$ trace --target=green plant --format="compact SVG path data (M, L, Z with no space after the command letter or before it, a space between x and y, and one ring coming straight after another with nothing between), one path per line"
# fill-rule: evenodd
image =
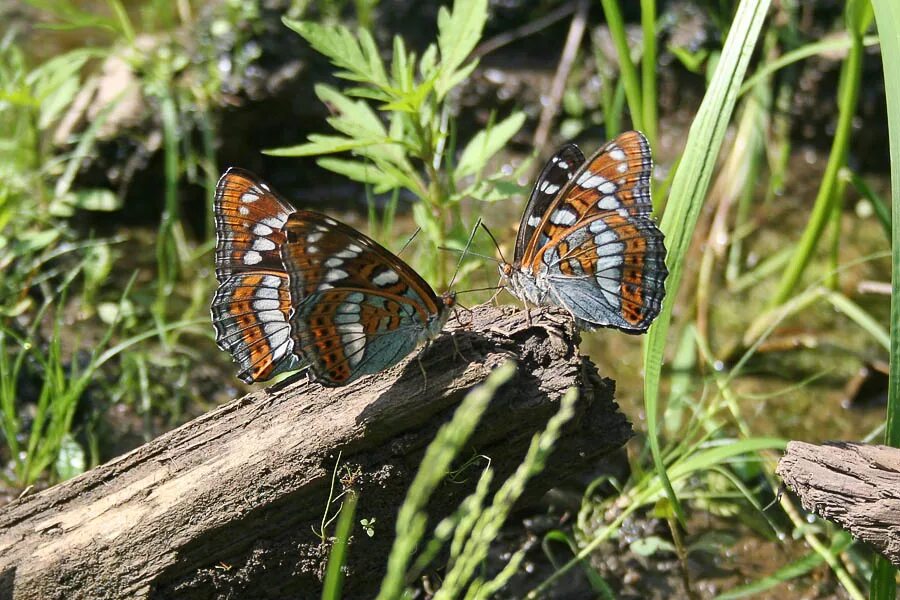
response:
M892 274L892 288L890 320L890 363L889 398L886 417L885 442L894 447L900 446L900 356L900 123L897 118L900 113L900 78L895 68L900 60L900 5L889 0L871 0L882 46L882 59L886 92L890 150L892 211L891 222ZM871 599L892 600L896 594L896 570L884 557L878 557L871 581Z
M524 550L516 552L501 572L489 580L477 570L487 556L488 550L528 480L542 470L563 426L573 415L577 392L571 389L562 399L559 411L549 422L545 431L534 437L523 461L514 474L500 486L489 505L485 503L493 477L493 470L489 467L482 472L474 492L463 500L456 512L438 523L431 539L423 543L427 517L425 510L428 500L448 473L451 464L471 434L496 390L513 375L516 366L508 363L498 368L483 385L469 393L455 412L452 420L440 429L435 439L429 446L397 517L397 535L389 557L387 573L382 583L378 598L395 598L403 596L406 583L415 579L435 558L440 551L449 544L449 557L445 576L434 595L435 599L458 598L490 598L516 573L525 555Z
M339 135L312 134L306 144L266 151L276 156L318 156L351 152L353 159L326 157L317 161L320 166L372 187L375 194L406 190L414 195L413 215L427 240L420 265L424 274L443 288L449 281L448 261L436 253L439 246L462 247L471 228L465 223L461 203L466 197L489 203L523 191L499 173L485 176L484 171L491 158L506 145L524 123L524 114L517 112L477 133L462 149L457 159L452 91L470 75L478 61L467 59L479 40L487 17L487 0L456 0L452 10L441 8L438 18L438 39L417 58L400 37L394 37L391 63L385 66L371 33L362 27L355 34L342 25L327 26L312 22L284 19L285 24L303 37L316 51L327 57L339 69L335 75L354 84L342 90L321 84L314 87L317 95L333 111L327 122ZM385 217L387 227L393 214L394 200Z

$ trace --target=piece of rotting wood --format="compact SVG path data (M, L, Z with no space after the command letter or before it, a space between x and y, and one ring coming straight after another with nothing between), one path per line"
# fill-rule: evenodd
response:
M558 409L562 394L573 385L581 391L574 418L569 422L542 477L536 478L527 490L533 499L569 476L597 472L603 456L623 445L633 432L613 400L614 382L600 377L592 363L578 353L578 336L569 317L558 311L533 312L530 325L523 312L513 308L484 306L451 320L447 331L420 355L428 379L426 388L414 354L392 369L341 388L330 389L307 383L305 377L239 398L89 472L0 509L0 600L75 598L318 598L334 525L327 526L324 541L317 536L324 518L334 516L340 501L327 507L333 479L335 496L348 484L359 494L356 520L374 519L374 536L365 535L358 523L348 551L345 598L371 597L383 574L394 531L396 514L428 443L470 389L484 381L492 369L510 359L519 365L515 377L499 390L460 459L462 468L441 485L428 509L433 520L449 514L473 488L488 456L500 482L520 464L531 438Z
M793 441L788 444L785 454L779 462L777 473L788 487L798 495L805 509L839 525L886 557L896 566L900 567L900 449L885 446L846 442L832 442L822 445Z

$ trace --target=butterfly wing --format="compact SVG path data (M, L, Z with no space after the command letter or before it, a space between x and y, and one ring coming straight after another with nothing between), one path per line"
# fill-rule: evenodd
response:
M326 385L343 385L365 374L377 372L394 365L414 349L435 318L445 315L444 305L425 281L403 261L363 234L329 217L310 211L298 211L289 217L286 227L287 243L282 249L282 260L289 274L291 296L303 298L291 315L292 336L296 347L309 364L317 380Z
M536 278L540 275L547 281L550 295L569 310L585 327L612 326L630 332L644 332L658 313L664 293L664 281L667 275L663 236L650 215L652 208L650 189L652 162L649 144L641 132L631 131L622 134L602 147L582 165L546 210L524 253L521 268Z
M643 215L626 217L615 213L606 213L594 217L583 226L572 230L553 248L543 253L550 293L558 299L560 304L569 310L583 328L592 329L601 326L612 326L631 333L640 333L646 330L659 313L665 289L664 282L667 275L663 237L650 216Z
M585 160L584 155L575 144L566 144L557 151L544 166L536 181L523 214L519 227L516 241L514 261L521 261L526 246L531 239L547 209Z
M219 284L211 305L212 321L215 328L217 346L231 353L239 367L238 378L247 383L269 379L277 373L301 367L293 349L293 341L290 336L289 316L292 305L288 277L280 259L280 248L286 241L284 226L293 209L252 173L232 167L220 179L217 185L214 206L217 237L216 256L216 274Z

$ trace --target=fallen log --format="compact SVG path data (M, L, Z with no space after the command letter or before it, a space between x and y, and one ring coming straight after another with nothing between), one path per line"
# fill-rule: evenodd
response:
M578 336L569 317L555 310L533 314L530 324L523 313L510 307L479 307L456 323L420 355L427 377L427 388L414 355L387 372L336 389L323 388L302 378L239 398L83 475L12 503L0 510L0 599L115 598L318 597L331 540L313 533L336 508L327 506L333 478L358 492L357 518L375 518L375 535L370 537L357 530L349 549L345 597L370 597L380 581L393 536L395 516L426 447L468 390L483 382L492 369L510 359L518 362L517 374L495 396L461 459L488 455L500 482L519 465L531 438L557 410L563 393L572 385L581 391L574 418L570 421L542 478L535 479L528 489L534 498L567 477L592 471L602 456L622 446L633 432L613 401L614 383L599 376L594 366L578 353ZM428 510L434 519L450 513L478 480L476 474L442 484Z
M819 445L793 441L789 443L776 471L786 485L798 495L805 509L846 529L856 538L869 544L900 568L900 449L885 446L848 442L835 442Z

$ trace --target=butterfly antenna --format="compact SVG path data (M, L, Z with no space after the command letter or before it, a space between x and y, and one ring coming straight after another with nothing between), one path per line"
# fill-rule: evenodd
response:
M479 218L479 223L486 232L493 242L496 248L498 253L500 256L503 263L507 263L503 255L499 244L496 239L492 233L483 222Z
M467 254L476 257L491 261L497 263L501 262L497 258L469 251ZM438 246L438 250L448 251L462 254L464 252L457 248L453 248L445 246Z
M478 218L476 224L473 228L458 262L456 269L448 285L448 290L451 289L454 282L459 273L469 248L478 229L478 226L483 224L480 218Z
M419 233L421 231L421 227L417 227L416 229L396 254L399 256L411 243Z

